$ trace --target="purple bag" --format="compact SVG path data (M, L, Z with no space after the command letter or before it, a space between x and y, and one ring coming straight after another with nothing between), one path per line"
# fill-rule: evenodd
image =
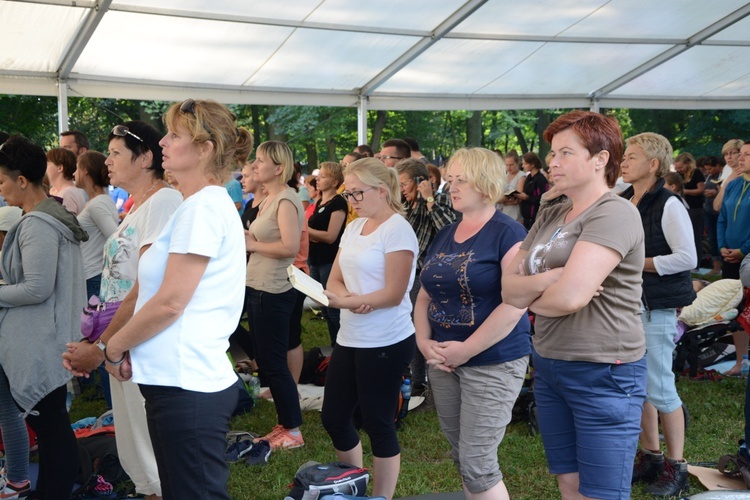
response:
M109 324L122 302L100 302L99 296L92 296L81 314L81 332L89 341L93 342L97 340Z

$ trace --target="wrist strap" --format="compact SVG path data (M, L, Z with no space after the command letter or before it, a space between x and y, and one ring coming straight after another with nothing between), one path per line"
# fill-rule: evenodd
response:
M104 355L106 362L114 366L118 366L122 364L125 360L127 356L127 353L124 353L122 357L119 361L115 361L111 360L107 354L107 351L105 347L104 351Z

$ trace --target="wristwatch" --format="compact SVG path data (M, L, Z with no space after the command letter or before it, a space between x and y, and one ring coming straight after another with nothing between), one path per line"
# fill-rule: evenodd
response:
M432 196L431 196L426 199L427 203L434 203L435 201L434 197Z
M99 339L98 340L94 345L96 345L106 356L106 350L107 346L105 342L103 340Z

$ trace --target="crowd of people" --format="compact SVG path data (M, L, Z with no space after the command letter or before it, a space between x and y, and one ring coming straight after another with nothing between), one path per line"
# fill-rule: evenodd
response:
M230 418L237 404L237 376L225 353L235 340L268 387L277 415L276 425L256 441L276 450L304 447L303 419L297 387L302 366L302 309L305 296L286 279L289 265L322 282L328 302L322 309L333 349L326 376L321 420L339 460L364 467L363 446L353 420L357 414L372 446L373 494L393 499L401 467L401 451L394 421L404 374L410 375L414 393L432 399L467 499L509 499L497 454L530 364L534 367L534 397L548 465L563 498L629 499L632 482L644 482L653 495L675 495L686 487L685 419L672 368L678 310L695 300L690 274L704 261L725 278L745 277L750 266L750 143L727 141L721 158L677 154L664 136L647 132L624 139L616 118L579 110L561 115L543 133L551 148L544 163L536 153L496 152L481 148L459 148L442 168L430 164L413 138L388 139L377 153L361 144L339 162L327 161L304 179L287 143L269 140L253 149L253 137L226 107L213 101L188 99L172 105L165 114L166 136L140 120L117 124L108 136L108 155L95 152L81 132L64 132L57 147L46 152L20 135L3 136L0 151L0 193L12 210L0 213L2 252L0 299L0 422L6 453L1 498L67 499L78 470L78 450L66 409L67 384L73 374L85 380L97 371L109 406L113 408L119 458L139 494L147 498L228 498L229 469L224 455ZM81 339L81 313L87 304L111 315L96 335ZM39 479L31 492L26 422L39 438ZM738 366L748 349L747 333L735 332ZM659 421L666 441L661 451ZM40 360L29 371L27 359Z

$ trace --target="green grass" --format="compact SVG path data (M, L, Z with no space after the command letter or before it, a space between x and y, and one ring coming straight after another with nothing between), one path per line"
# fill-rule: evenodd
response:
M717 382L701 382L679 379L678 390L689 410L690 422L686 437L685 456L689 462L716 462L722 454L733 453L744 428L743 412L745 385L743 380L727 379ZM449 447L441 432L434 410L411 412L398 434L402 450L402 469L396 493L396 498L426 493L460 491L459 476L448 455ZM319 412L307 411L304 415L303 432L306 444L300 449L273 453L266 468L249 468L242 463L232 464L229 485L231 496L236 499L278 500L284 497L298 467L308 460L327 462L337 459L330 440L322 426ZM544 452L540 436L531 436L527 423L511 423L499 451L499 460L511 498L532 500L559 498L555 479L547 472ZM277 422L273 404L263 400L253 413L232 419L231 429L265 433ZM303 344L306 349L316 345L324 345L329 341L324 321L311 319L310 313L306 311L303 323ZM77 399L71 412L71 420L103 413L103 401L88 402ZM361 433L367 467L372 463L368 437ZM631 496L635 499L653 499L636 486ZM703 487L691 476L691 492L703 491Z

